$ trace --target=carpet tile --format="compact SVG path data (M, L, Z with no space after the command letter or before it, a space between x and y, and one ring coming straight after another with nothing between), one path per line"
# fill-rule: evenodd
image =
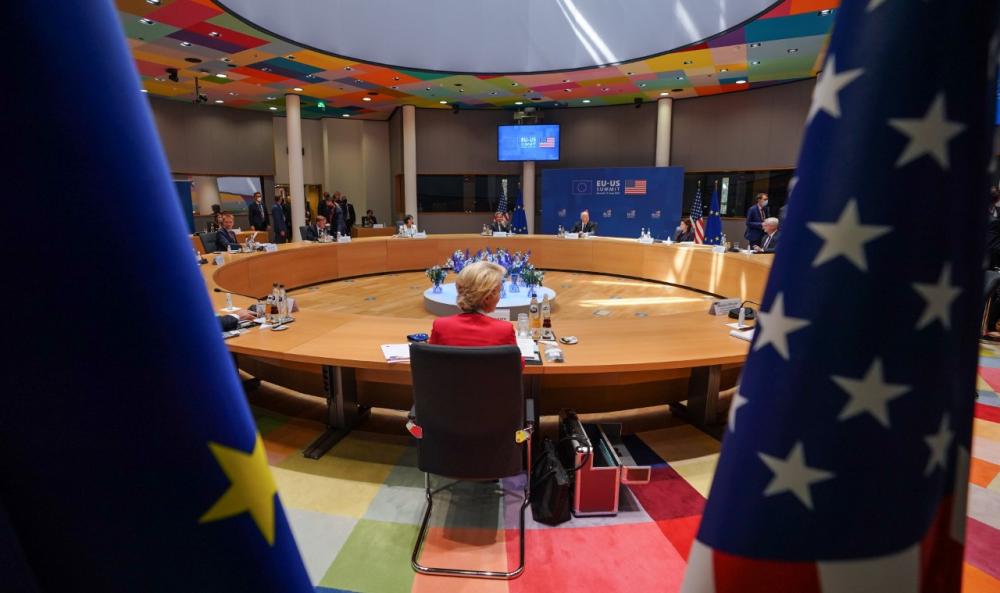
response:
M326 593L548 593L562 590L586 593L678 592L718 459L720 442L689 425L672 426L626 436L623 442L637 463L653 466L652 482L620 490L621 511L617 516L576 518L555 528L534 521L527 510L527 568L521 577L510 582L415 575L409 563L425 504L423 475L417 468L417 450L405 437L354 431L318 460L305 459L300 453L322 430L322 425L257 408L253 409L292 530L316 591ZM421 559L424 564L509 570L517 564L517 530L524 476L517 476L498 483L457 483L435 477L431 485L439 489ZM969 485L963 593L1000 593L1000 444L1000 348L982 346ZM778 583L787 590L806 591L817 582L815 573L777 574L760 589L773 592Z

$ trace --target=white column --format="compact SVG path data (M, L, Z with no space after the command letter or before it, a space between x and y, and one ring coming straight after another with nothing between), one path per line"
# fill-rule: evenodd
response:
M221 204L219 196L216 178L211 176L195 176L191 178L194 185L194 202L199 214L204 215L210 214L212 205Z
M403 126L403 159L404 189L404 209L406 213L414 216L414 223L418 225L417 198L415 116L415 106L405 104L402 108Z
M535 202L535 165L534 161L524 161L523 165L521 181L523 202L523 206L527 220L527 229L529 234L534 234Z
M291 201L292 220L288 221L292 239L300 242L302 239L299 227L305 225L304 192L304 180L302 146L300 104L300 96L293 94L285 95L286 103L286 115L288 156L289 190Z
M672 106L673 99L669 97L659 98L657 105L657 119L656 138L655 157L654 166L669 166L670 162L671 150Z

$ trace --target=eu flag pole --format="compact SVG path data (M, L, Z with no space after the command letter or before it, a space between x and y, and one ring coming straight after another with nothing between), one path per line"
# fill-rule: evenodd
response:
M716 182L712 195L710 209L705 231L705 236L704 243L712 245L721 245L723 232L720 211L720 201L718 187L718 182Z
M8 7L7 43L33 50L7 73L17 80L34 80L8 88L1 116L10 151L7 177L32 185L32 198L21 201L9 241L14 255L5 259L7 277L16 282L8 295L8 384L0 425L0 536L5 560L16 562L20 580L40 591L312 591L231 359L223 345L206 289L196 267L179 204L114 4L108 0L68 3L52 12L42 3L23 2ZM33 76L40 65L59 63L61 76Z
M520 189L518 189L516 204L511 223L511 231L516 234L527 234L528 230L527 225L527 217L523 205L523 198Z
M983 241L985 228L998 32L997 0L845 0L838 10L829 49L813 95L788 218L766 288L748 360L730 411L719 463L685 576L684 593L731 593L763 589L776 593L904 592L956 592L960 590L972 412L976 386L977 340L981 313ZM940 233L941 221L962 221L963 233Z

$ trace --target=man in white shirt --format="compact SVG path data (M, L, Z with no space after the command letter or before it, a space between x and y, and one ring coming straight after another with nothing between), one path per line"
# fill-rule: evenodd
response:
M779 226L779 219L774 217L769 217L764 220L762 225L764 234L759 245L754 245L753 249L755 253L774 253L778 244L779 234L778 230Z

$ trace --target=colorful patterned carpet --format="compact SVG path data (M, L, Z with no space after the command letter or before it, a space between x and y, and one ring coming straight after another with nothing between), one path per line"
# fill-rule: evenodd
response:
M357 593L452 592L464 591L491 592L678 592L690 546L696 531L715 466L720 442L689 426L679 425L641 432L625 440L637 462L654 465L652 483L622 490L622 511L617 517L577 519L552 528L528 521L526 570L520 578L508 582L417 575L410 569L410 556L424 508L423 475L416 468L416 451L407 438L357 430L317 462L302 458L301 451L320 431L319 423L284 417L257 407L255 412L281 496L306 565L317 591L348 591ZM495 485L463 484L447 489L437 496L431 527L421 558L424 564L505 570L516 565L518 498L515 494L500 495ZM1000 447L1000 349L983 346L971 468L964 591L970 593L1000 592ZM503 483L506 490L519 492L522 484L514 478Z

